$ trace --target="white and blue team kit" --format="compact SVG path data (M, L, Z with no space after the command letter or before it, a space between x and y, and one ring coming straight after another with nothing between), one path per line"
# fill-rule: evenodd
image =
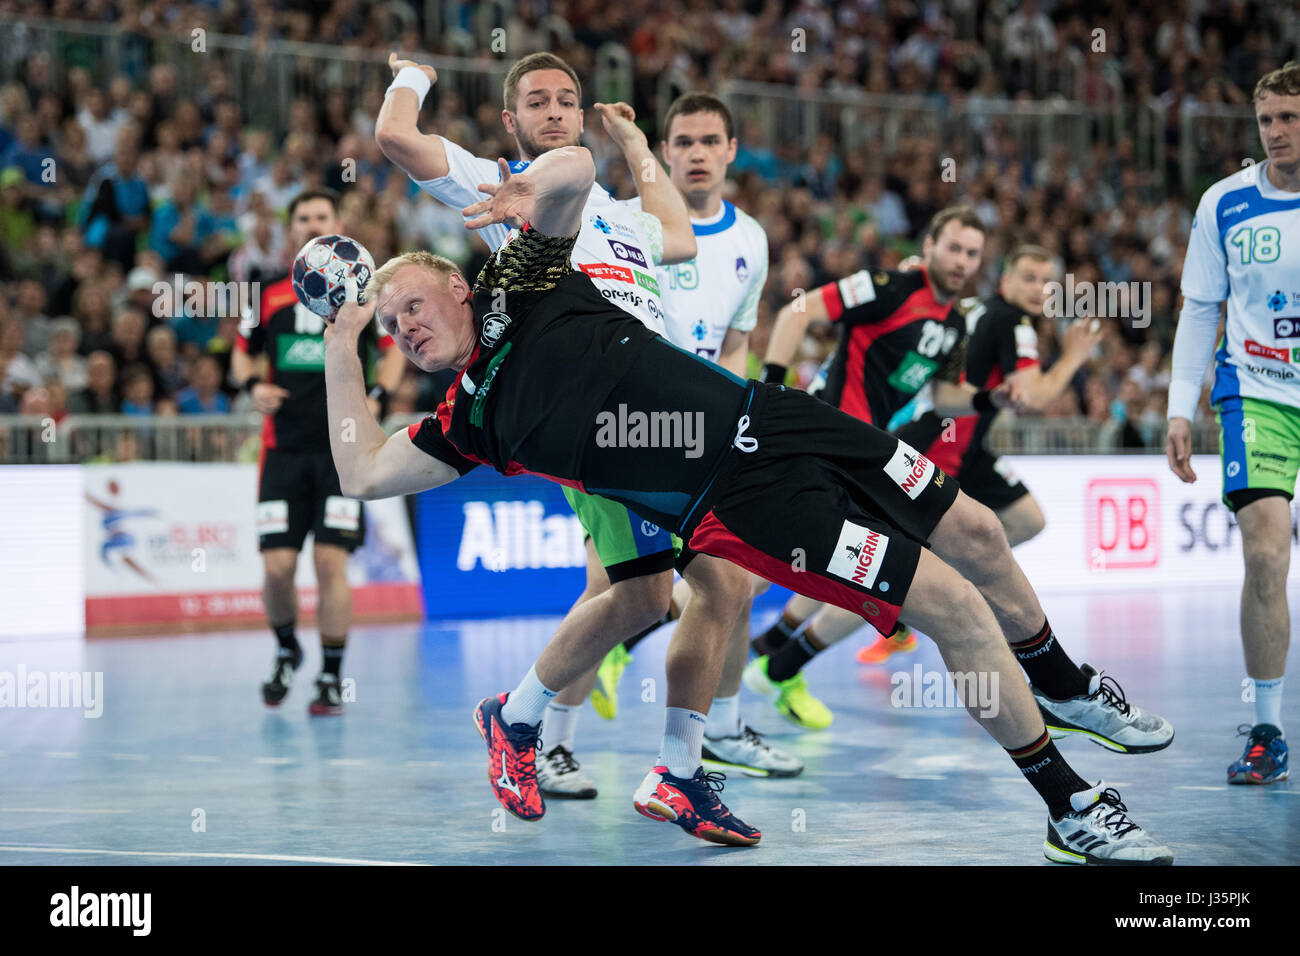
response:
M614 200L604 188L594 183L583 213L583 220L571 261L575 268L587 274L603 296L656 332L665 334L665 314L655 270L663 255L662 226L658 218L631 205ZM457 210L489 198L476 186L501 181L496 161L476 156L442 137L449 168L447 176L415 183L424 191ZM495 252L511 234L511 227L499 222L477 231ZM522 172L531 164L526 161L512 161L509 165L512 173Z
M729 202L723 201L721 210L715 216L691 220L697 243L697 256L688 262L659 266L657 275L666 311L666 336L673 344L713 361L717 361L722 342L728 330L752 331L757 321L757 309L768 271L768 245L764 231L755 220ZM639 209L640 198L629 200L627 205Z
M1227 299L1227 318L1224 337L1215 353L1216 366L1211 401L1217 406L1234 397L1258 399L1300 408L1300 195L1279 190L1267 180L1265 162L1245 169L1214 184L1202 196L1194 219L1180 285L1185 298L1213 304Z

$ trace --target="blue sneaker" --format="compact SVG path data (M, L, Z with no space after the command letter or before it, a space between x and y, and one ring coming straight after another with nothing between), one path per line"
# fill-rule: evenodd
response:
M1228 783L1233 784L1265 784L1283 781L1288 778L1288 748L1279 728L1270 724L1257 724L1252 727L1245 725L1238 727L1238 735L1248 735L1246 748L1241 757L1228 768Z
M656 766L646 776L634 794L634 807L641 814L653 820L676 823L689 834L709 842L737 846L753 846L761 840L761 831L742 822L723 805L716 794L724 788L725 774L705 772L701 766L690 779L673 776L664 766Z

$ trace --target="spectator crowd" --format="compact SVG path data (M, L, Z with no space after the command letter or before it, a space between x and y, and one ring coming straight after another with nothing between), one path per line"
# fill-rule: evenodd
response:
M618 42L629 52L635 80L628 94L653 140L666 70L705 90L729 79L781 84L799 91L910 93L948 108L980 100L1065 97L1102 112L1155 102L1165 119L1168 155L1179 154L1180 116L1207 105L1248 105L1255 80L1297 53L1300 17L1285 4L1232 0L1160 0L1137 7L1112 0L977 0L956 16L945 3L907 0L678 0L518 0L505 27L509 53L465 48L481 4L442 4L447 20L435 42L424 42L423 3L396 17L391 5L344 0L328 4L234 0L188 4L152 0L0 1L0 12L10 24L28 16L107 24L133 40L116 73L95 57L16 46L0 92L0 413L164 415L225 412L245 406L226 379L240 317L218 301L158 294L176 282L269 282L287 270L284 211L298 191L323 184L341 191L341 219L378 261L417 246L451 257L473 275L486 248L462 227L461 216L418 191L379 152L372 133L384 85L346 86L314 77L275 125L251 123L228 64L216 55L177 64L155 54L151 38L188 34L191 26L247 38L270 57L279 40L312 41L384 54L389 50L509 61L543 47L565 55L581 76L593 77L600 48ZM1086 417L1124 446L1150 444L1163 421L1179 279L1196 196L1181 193L1172 171L1140 167L1131 137L1077 155L1058 143L1043 152L993 122L973 144L944 142L925 132L904 133L889 153L846 149L824 134L810 148L762 142L755 117L742 115L728 197L764 225L771 266L752 349L761 358L772 317L791 295L858 270L891 268L918 249L919 234L934 211L959 200L972 205L991 229L983 269L971 293L994 292L1003 254L1020 241L1052 249L1075 282L1148 282L1149 324L1110 320L1100 352L1047 414ZM471 104L440 84L425 106L421 122L480 155L513 155L496 96ZM631 175L596 124L588 121L587 140L597 158L599 181L622 198L634 194ZM432 408L438 388L411 368L391 411ZM1241 166L1242 158L1223 141L1203 149L1200 188ZM1058 354L1062 320L1044 319L1038 331L1045 363ZM830 345L827 334L806 341L800 375L809 378ZM1095 51L1097 29L1110 39L1106 53ZM804 49L792 52L790 37L802 30Z

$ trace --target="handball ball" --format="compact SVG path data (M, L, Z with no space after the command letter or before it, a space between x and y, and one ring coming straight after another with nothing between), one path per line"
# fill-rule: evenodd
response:
M293 263L291 273L292 288L297 298L307 309L331 321L345 300L346 294L344 280L350 274L356 277L359 301L365 301L363 292L375 268L375 264L370 254L358 241L345 236L330 235L312 238L298 253Z

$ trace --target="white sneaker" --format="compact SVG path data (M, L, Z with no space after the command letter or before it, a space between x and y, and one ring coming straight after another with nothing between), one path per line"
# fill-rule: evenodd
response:
M1100 781L1096 788L1071 795L1072 811L1057 820L1049 820L1048 836L1043 846L1044 857L1054 862L1073 864L1116 865L1172 865L1173 851L1158 842L1126 816L1127 810L1115 788L1103 789L1105 783Z
M1064 700L1053 700L1031 685L1031 689L1043 713L1044 720L1054 740L1069 734L1082 734L1107 749L1123 753L1146 753L1164 749L1173 741L1174 730L1169 721L1126 701L1123 691L1111 676L1104 677L1088 664L1081 664L1080 669L1089 679L1089 693Z
M735 769L746 775L761 777L793 777L799 775L804 768L802 761L767 743L760 734L745 724L739 735L728 737L704 737L702 756L705 765L716 765L726 769Z
M539 788L544 797L555 799L594 799L598 794L593 780L581 772L579 764L571 752L562 746L557 746L544 754L538 753L536 760L536 769Z

